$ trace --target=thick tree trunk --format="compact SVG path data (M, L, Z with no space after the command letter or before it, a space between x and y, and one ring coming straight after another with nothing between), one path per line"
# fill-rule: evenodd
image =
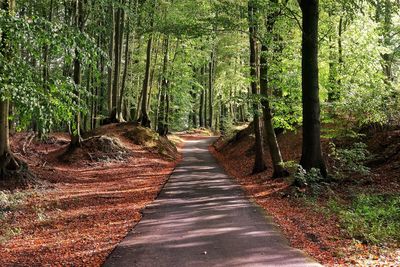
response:
M258 96L257 74L258 62L257 51L257 23L255 15L256 11L253 0L249 0L248 7L249 36L250 52L250 76L252 80L251 83L251 91L253 96ZM255 141L255 161L253 169L253 174L259 173L266 170L266 164L264 158L263 138L262 134L261 123L259 113L259 104L253 100L254 125Z
M328 176L321 149L320 132L320 114L318 58L318 38L319 0L299 0L303 16L302 26L303 30L302 43L302 92L303 114L303 134L302 155L300 163L303 168L308 171L313 168L319 169L324 177Z
M273 124L271 106L270 108L269 96L271 95L269 87L268 74L268 62L267 55L268 49L266 45L262 45L262 52L260 66L260 86L262 99L261 101L263 112L265 135L266 136L273 165L274 172L273 173L273 178L284 177L289 175L288 171L283 167L283 161L278 142L275 132Z

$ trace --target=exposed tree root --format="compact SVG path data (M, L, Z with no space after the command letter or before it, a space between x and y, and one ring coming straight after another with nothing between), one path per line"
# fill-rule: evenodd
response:
M8 153L2 157L0 160L2 163L0 170L0 188L13 189L17 189L33 187L44 187L48 185L39 179L29 170L28 165L24 162L15 157L12 154Z

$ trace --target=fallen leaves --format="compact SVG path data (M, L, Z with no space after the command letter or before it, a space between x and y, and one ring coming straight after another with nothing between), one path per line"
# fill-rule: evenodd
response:
M326 266L400 266L400 250L391 248L384 249L380 247L361 244L351 239L341 227L339 220L333 213L326 212L326 201L323 197L312 202L307 201L301 198L295 198L288 194L288 185L283 179L271 180L272 172L271 168L262 174L250 175L254 162L254 156L253 152L254 142L251 136L247 135L230 142L225 142L221 139L209 148L212 153L230 175L235 178L243 186L247 193L251 197L271 215L289 240L292 246L303 250ZM399 189L390 185L398 179L396 173L389 171L389 166L374 170L376 175L373 183L365 185L357 184L347 184L335 189L332 193L345 196L351 193L367 191L382 192L392 192ZM281 151L285 160L299 161L301 153L301 133L288 133L279 136ZM271 160L266 149L266 160L271 167Z
M156 153L152 153L141 146L135 145L122 137L121 140L134 156L130 157L124 162L98 163L90 165L83 162L73 165L64 164L51 157L55 157L57 153L45 153L57 150L54 146L65 146L61 141L53 144L34 144L36 151L31 161L27 159L33 172L52 183L55 188L43 190L29 199L27 203L9 217L13 226L21 229L21 233L5 243L0 244L0 266L100 266L113 249L141 218L141 211L154 200L176 165L177 161L169 161ZM123 130L118 131L117 126L109 126L105 131L115 134ZM50 168L42 168L39 162L43 157L48 163Z

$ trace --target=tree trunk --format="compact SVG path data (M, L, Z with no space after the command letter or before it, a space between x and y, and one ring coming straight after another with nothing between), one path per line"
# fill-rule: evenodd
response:
M114 45L114 73L112 95L112 102L111 121L121 121L121 118L119 117L121 114L120 110L118 110L120 97L120 76L122 51L122 41L124 22L124 10L120 7L118 7L115 13L115 33L114 40L115 38ZM124 4L124 1L120 1L119 4Z
M205 95L204 88L202 88L201 91L200 95L199 112L199 121L200 127L205 127L204 109ZM200 80L203 79L205 72L205 68L203 67L202 66L201 71Z
M164 57L162 75L161 93L160 100L160 106L158 116L158 125L157 130L159 134L159 135L164 136L168 134L167 113L170 111L166 108L167 106L167 95L169 83L168 80L168 74L169 52L169 36L165 36L163 44L164 52Z
M271 94L269 87L268 72L268 62L267 55L268 49L266 45L262 45L261 51L262 51L260 66L260 84L261 94L262 98L261 101L263 112L265 135L267 139L274 170L273 174L273 178L285 177L289 175L288 171L284 169L283 165L283 161L278 142L275 132L272 118L273 118L269 100L269 97Z
M149 37L147 45L146 60L145 74L143 84L142 94L141 109L140 115L138 121L139 124L144 127L151 128L151 122L149 117L148 114L147 106L148 102L148 95L149 89L151 60L152 56L153 33L150 33L150 37ZM152 12L150 26L152 28L154 24L154 15ZM156 0L153 0L152 11L155 12Z
M338 30L338 79L337 84L338 96L340 99L341 83L342 83L341 78L344 60L343 59L343 46L342 42L343 28L343 16L340 16Z
M209 116L208 126L211 130L212 129L213 123L213 81L214 63L214 51L211 52L211 53L209 65L209 81L208 79L209 84L208 89L209 89L208 96L208 102L209 110L208 108Z
M147 127L150 128L151 124L151 122L149 118L147 110L148 96L150 77L151 54L153 38L153 36L150 36L149 40L148 40L146 57L147 57L146 61L145 74L143 85L142 95L141 102L141 109L140 116L138 120L138 121L143 127Z
M74 93L76 97L76 106L79 106L81 101L80 96L81 76L81 63L80 59L79 50L75 49L74 69L73 78L75 85L76 89ZM71 133L71 137L70 148L73 149L81 145L82 138L80 129L81 127L81 115L79 111L75 115L75 124ZM83 2L86 0L77 0L75 8L75 24L77 29L81 32L83 32L84 26Z
M111 4L110 2L109 11L111 18L110 24L111 24L110 30L109 55L110 64L107 68L108 74L108 82L107 86L108 96L107 100L108 108L108 112L111 117L113 106L113 100L112 102L113 96L113 78L112 80L113 74L113 61L114 41L114 10L112 2Z
M257 23L255 14L256 10L253 0L249 0L248 7L249 38L250 50L250 76L252 80L251 83L251 91L253 96L258 96L257 74L257 70L258 66L257 61L257 35ZM254 116L254 122L255 144L255 161L253 169L253 174L259 173L266 170L266 166L264 158L263 138L262 134L261 123L259 113L259 104L254 99L252 104Z
M313 168L319 169L322 175L326 178L327 172L321 149L320 132L320 111L318 67L318 38L319 0L299 0L303 16L302 21L302 27L303 31L302 36L302 92L303 114L303 135L302 154L300 163L303 168L308 171Z
M328 91L328 102L330 103L334 103L338 101L339 99L338 93L339 93L337 86L337 67L335 55L335 47L332 42L332 38L333 37L329 36L329 43L330 41L329 50L329 69L328 80L329 84Z
M129 49L130 45L130 25L128 22L128 29L126 34L125 51L125 56L124 54L125 62L123 74L121 87L120 96L118 103L117 112L119 120L122 121L123 119L122 113L123 99L125 93L127 76L130 59Z

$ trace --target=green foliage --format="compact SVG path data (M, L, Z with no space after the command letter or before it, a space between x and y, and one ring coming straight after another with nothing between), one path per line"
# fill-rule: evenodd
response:
M299 186L300 187L306 187L308 186L315 187L324 180L324 179L321 174L319 169L313 168L311 170L307 171L300 165L298 165L298 171L294 173L295 185Z
M309 189L314 196L320 194L323 188L325 179L321 174L320 169L313 168L307 172L301 165L295 162L290 161L288 162L284 162L284 168L288 170L292 175L289 179L291 183L295 186L301 190L298 192L306 192L302 189Z
M352 237L365 242L374 243L384 243L393 241L400 242L400 196L396 195L391 196L367 195L362 194L358 196L353 202L350 208L340 211L340 217L342 222L348 232Z
M364 175L369 174L370 170L367 166L364 165L365 161L369 158L370 154L367 149L367 145L361 142L355 143L349 148L337 148L335 144L332 142L328 145L330 145L330 156L334 161L332 168L332 172L335 177L340 179L352 174L357 173Z

